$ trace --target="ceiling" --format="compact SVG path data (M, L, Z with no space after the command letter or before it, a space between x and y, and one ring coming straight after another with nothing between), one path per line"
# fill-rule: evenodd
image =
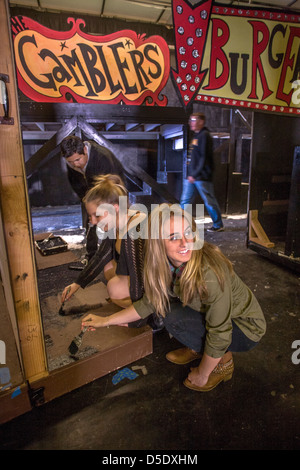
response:
M77 0L9 0L10 6L18 6L35 8L40 11L59 12L68 12L81 13L99 16L103 18L114 18L132 21L138 21L168 26L172 28L172 12L171 10L172 0ZM247 1L239 0L221 0L216 3L228 5L260 7L277 8L296 11L300 11L300 0L251 0ZM190 0L191 4L199 3L199 0Z

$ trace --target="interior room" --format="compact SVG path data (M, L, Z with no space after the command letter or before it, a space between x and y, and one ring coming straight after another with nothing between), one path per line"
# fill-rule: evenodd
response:
M290 90L290 83L298 84L300 1L280 0L250 3L224 0L215 4L185 0L131 0L78 2L41 0L2 0L0 15L4 40L0 48L1 136L0 189L1 318L3 326L0 336L0 414L1 450L94 450L137 455L178 451L195 457L200 450L295 450L300 448L299 418L300 412L299 350L300 297L299 156L300 147L299 104ZM191 209L203 241L220 249L232 265L234 271L259 302L267 329L255 348L245 352L234 352L234 375L206 394L183 386L192 369L199 367L199 358L178 366L167 359L168 353L183 346L165 325L156 329L150 321L133 328L120 325L82 330L82 321L88 314L105 318L120 312L120 307L110 298L107 278L103 269L85 288L81 288L66 302L61 301L64 289L76 281L85 268L87 245L87 216L85 205L70 183L67 159L62 156L61 144L69 135L96 144L112 153L123 166L129 208L150 214L156 206L165 202L179 206L191 159L191 143L196 146L189 118L202 113L211 137L213 165L212 182L222 217L222 230L211 231L212 218L199 193L195 192ZM200 81L189 96L177 74L184 53L178 42L184 35L175 21L182 9L191 29L196 17L199 45L207 50L199 64ZM228 54L227 45L237 30L240 37L247 20L253 34L253 72L243 75L251 60L237 40ZM130 54L139 85L160 79L156 90L134 95L129 60L122 62L121 54L131 42L137 49ZM272 92L268 76L278 73L277 94ZM125 84L121 97L112 91L117 89L117 71ZM119 68L114 68L103 56L108 48ZM80 79L88 76L86 94L81 96ZM103 75L110 84L111 94L104 97ZM76 51L79 43L86 68L80 65ZM227 63L229 76L220 86ZM248 97L243 93L247 77ZM100 57L102 70L95 69ZM104 244L99 235L98 250ZM141 67L148 58L148 69ZM204 27L208 15L210 24ZM233 75L234 66L238 80Z

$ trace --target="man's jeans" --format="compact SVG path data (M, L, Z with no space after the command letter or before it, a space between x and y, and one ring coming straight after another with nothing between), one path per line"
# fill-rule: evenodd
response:
M218 203L215 197L213 183L208 181L195 181L194 183L190 183L188 179L183 180L183 187L180 202L180 204L183 210L185 204L190 204L192 200L194 193L195 189L197 189L202 199L206 209L213 222L213 227L218 228L223 227L220 208Z

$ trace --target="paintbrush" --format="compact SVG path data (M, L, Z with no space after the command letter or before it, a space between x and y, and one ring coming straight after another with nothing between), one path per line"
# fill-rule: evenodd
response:
M53 236L53 232L52 232L48 235L49 236L45 238L45 239L41 241L41 243L46 244L47 244L47 243L52 236Z
M88 329L90 327L84 326L82 330L79 335L76 336L71 343L68 349L70 354L73 355L75 355L78 351L82 343L82 339L84 334Z
M59 315L60 315L64 316L65 314L65 312L63 308L64 306L64 304L66 300L65 299L62 303L62 304L59 310ZM71 289L71 287L69 287L66 293L66 297L67 296Z

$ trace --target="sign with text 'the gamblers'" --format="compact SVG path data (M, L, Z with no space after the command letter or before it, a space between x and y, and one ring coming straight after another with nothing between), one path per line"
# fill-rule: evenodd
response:
M28 97L35 101L42 102L64 102L71 101L83 103L110 103L141 104L166 106L167 98L159 95L168 80L170 68L168 46L162 37L158 36L145 37L130 30L125 30L105 36L85 34L80 27L85 27L85 21L78 19L68 18L71 28L68 32L55 31L45 27L27 17L20 16L12 18L12 31L19 89Z

